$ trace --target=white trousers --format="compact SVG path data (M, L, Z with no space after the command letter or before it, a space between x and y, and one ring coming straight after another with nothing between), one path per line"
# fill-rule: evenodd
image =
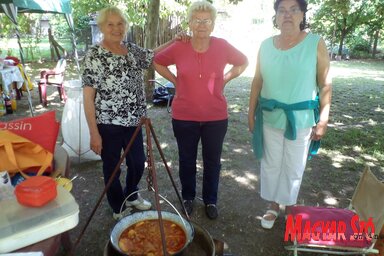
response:
M289 140L284 137L284 130L274 128L264 125L263 130L263 155L260 166L261 170L261 197L266 200L274 202L283 205L292 205L296 204L298 195L300 188L303 174L305 169L310 141L310 137L312 128L298 129L296 140Z

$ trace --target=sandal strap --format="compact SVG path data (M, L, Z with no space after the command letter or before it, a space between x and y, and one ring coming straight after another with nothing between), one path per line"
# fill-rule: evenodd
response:
M278 212L274 210L270 209L266 211L266 214L270 214L275 216L277 218L279 216L279 212Z

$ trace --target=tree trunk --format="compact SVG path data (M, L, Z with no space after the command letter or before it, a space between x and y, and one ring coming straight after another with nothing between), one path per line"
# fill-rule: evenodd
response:
M157 42L156 43L157 36L157 31L159 20L159 18L160 0L152 0L149 5L147 18L147 26L145 40L145 48L152 49L156 48ZM152 90L151 85L153 85L147 81L150 79L154 79L155 77L155 72L153 67L152 67L150 68L149 68L145 75L147 100L149 100L151 95Z
M330 59L332 60L334 59L333 52L334 44L336 36L337 26L337 16L335 16L334 22L334 26L331 40L330 45Z
M372 52L372 58L375 58L376 56L377 47L379 38L379 30L376 30L375 34L374 32L374 42Z
M343 49L344 41L347 34L347 30L346 19L345 17L343 20L343 26L341 30L340 40L338 52L338 56L340 59L340 60L342 59L343 51L342 51Z

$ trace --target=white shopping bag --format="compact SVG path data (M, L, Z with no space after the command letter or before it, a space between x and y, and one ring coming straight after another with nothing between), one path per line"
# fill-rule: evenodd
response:
M65 104L62 116L61 127L62 134L64 142L62 146L68 152L69 156L78 156L82 159L95 160L100 160L101 158L90 149L90 141L89 128L87 124L85 115L84 110L82 89L80 80L71 80L64 83L64 88L65 86L67 96L67 100Z
M11 179L7 171L0 171L0 201L10 199L15 198L14 192L14 188L11 183Z

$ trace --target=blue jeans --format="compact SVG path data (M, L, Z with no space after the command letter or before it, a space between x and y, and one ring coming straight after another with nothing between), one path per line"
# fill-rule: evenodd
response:
M145 159L143 144L143 138L142 131L140 130L129 151L126 157L127 173L125 179L125 188L123 188L119 178L121 173L120 167L111 185L107 192L107 198L111 207L115 213L119 213L122 205L128 195L138 190L138 183L139 183L144 171ZM104 184L107 184L122 155L130 141L137 127L126 127L115 125L98 124L98 129L102 139L102 149L101 156L103 163ZM131 201L137 199L137 192L128 199Z
M228 124L228 120L202 122L177 120L173 119L172 122L174 134L177 140L179 155L179 175L182 187L182 196L184 200L193 200L196 195L196 165L198 145L201 138L202 147L203 167L203 180L202 193L204 204L216 204L217 200L218 188L221 166L221 159L222 147Z

